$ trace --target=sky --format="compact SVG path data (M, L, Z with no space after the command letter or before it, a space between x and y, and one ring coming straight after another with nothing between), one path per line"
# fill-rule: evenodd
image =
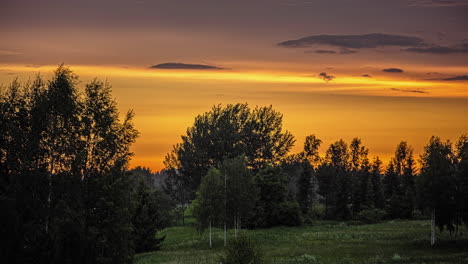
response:
M148 166L155 171L162 169L164 157L193 123L195 116L209 110L213 105L246 102L253 106L271 105L283 114L284 128L295 135L296 143L291 152L300 152L305 136L315 133L324 143L321 149L322 154L330 144L341 138L349 142L358 136L370 150L371 157L377 155L386 161L391 157L397 144L403 140L413 146L417 157L433 134L454 141L463 133L468 133L468 0L236 0L80 0L1 0L0 5L0 83L7 84L16 78L24 82L40 73L47 78L59 64L64 63L80 76L81 86L96 77L110 82L121 113L133 108L136 114L135 124L141 135L131 150L135 153L130 166Z

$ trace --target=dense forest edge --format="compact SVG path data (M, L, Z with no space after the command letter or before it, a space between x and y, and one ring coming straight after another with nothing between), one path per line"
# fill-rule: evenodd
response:
M386 168L378 157L369 157L369 150L358 137L349 142L341 140L332 143L324 153L318 153L322 142L316 135L307 136L301 153L290 154L296 138L282 127L283 115L271 106L252 107L245 103L212 106L208 112L200 114L165 159L165 169L156 173L141 167L130 169L128 163L132 156L130 148L140 135L133 123L134 111L128 111L121 120L109 83L95 79L79 89L78 76L62 64L48 81L39 76L24 84L16 80L0 89L0 198L2 247L0 253L6 263L141 263L145 254L134 254L174 248L177 243L171 235L189 243L187 234L197 234L196 247L204 252L224 250L223 254L206 261L226 263L264 263L272 260L264 252L265 247L272 253L277 238L264 239L272 234L321 234L328 241L327 234L340 233L334 243L360 242L372 249L376 246L345 236L361 229L369 233L361 234L364 240L373 233L382 234L382 238L392 239L390 225L399 234L408 233L395 239L395 245L411 239L412 231L419 240L415 243L428 249L451 248L455 251L466 244L466 227L468 223L468 134L461 135L455 143L432 136L420 157L415 157L411 145L403 140L396 147L395 153ZM319 259L298 250L303 259L291 258L300 263L321 263ZM310 241L293 238L289 243L319 246ZM468 257L460 254L453 263L463 263ZM325 263L338 263L336 259L324 259ZM179 249L198 254L184 246ZM275 249L284 248L279 242ZM392 255L396 264L399 256Z

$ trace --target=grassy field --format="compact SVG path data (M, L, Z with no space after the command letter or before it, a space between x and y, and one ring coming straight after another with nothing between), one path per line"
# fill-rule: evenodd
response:
M437 244L433 247L429 246L430 226L430 221L389 221L380 224L364 225L349 225L337 222L318 222L312 225L297 227L278 227L269 229L243 230L248 235L254 238L262 247L269 263L340 263L344 264L371 263L468 263L468 231L463 229L464 236L458 237L455 241L451 240L447 232L441 233L437 232L438 238ZM171 263L215 263L223 248L223 234L221 229L214 229L214 249L209 249L207 233L200 235L191 224L187 226L180 226L168 228L158 235L167 235L164 245L160 251L140 254L136 256L136 264ZM313 256L317 261L304 262L304 259L308 257L303 255Z

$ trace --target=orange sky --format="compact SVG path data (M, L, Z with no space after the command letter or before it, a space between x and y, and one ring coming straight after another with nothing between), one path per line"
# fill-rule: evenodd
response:
M454 141L468 129L468 0L445 1L435 0L260 0L238 1L200 0L86 0L74 1L52 0L1 0L0 5L0 83L6 84L17 78L25 82L39 71L47 78L58 64L65 63L82 78L81 86L96 77L110 82L121 113L134 108L136 127L142 134L133 148L135 155L130 166L147 166L156 171L162 169L163 158L180 139L197 115L207 111L215 104L240 103L263 106L270 104L284 115L284 128L291 131L297 139L293 152L300 151L305 137L314 133L323 141L322 154L331 142L344 138L349 143L353 137L360 137L372 155L388 160L400 140L407 140L419 155L432 134ZM173 62L215 67L219 70L159 69L160 65ZM320 74L331 81L324 81Z
M447 139L455 140L463 133L468 133L468 91L466 83L459 83L401 78L390 78L384 75L371 78L359 77L347 74L345 69L342 74L336 74L337 78L327 83L315 76L300 72L256 71L228 71L224 72L183 70L175 71L76 65L69 65L80 76L81 86L93 78L107 79L113 86L113 92L122 113L131 108L136 112L135 124L141 135L132 149L135 154L130 166L147 166L156 171L163 168L163 158L180 139L187 127L192 125L195 115L208 111L213 104L246 102L252 105L272 105L284 115L284 128L292 132L297 139L293 152L300 151L305 137L310 134L315 134L324 141L321 151L324 152L329 144L341 138L349 142L354 137L360 137L365 145L370 148L370 156L378 155L386 161L390 157L399 141L406 140L413 146L418 155L432 134ZM20 65L0 65L0 82L7 83L16 77L25 81L39 71L47 78L56 66L28 67ZM414 75L431 69L411 69ZM417 90L425 93L404 91ZM391 90L396 87L402 91Z

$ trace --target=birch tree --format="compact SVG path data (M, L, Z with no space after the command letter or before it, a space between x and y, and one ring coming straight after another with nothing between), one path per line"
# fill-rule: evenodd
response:
M204 231L207 227L209 230L209 241L210 249L212 246L212 227L220 224L224 218L224 183L220 171L215 168L211 168L203 179L199 189L196 195L196 198L193 203L193 213L199 224L200 231Z

